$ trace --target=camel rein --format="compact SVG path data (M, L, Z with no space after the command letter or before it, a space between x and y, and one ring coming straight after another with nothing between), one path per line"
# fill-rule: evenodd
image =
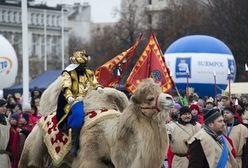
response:
M160 96L156 96L155 101L155 105L150 107L151 106L140 106L141 109L146 109L144 110L149 109L154 109L158 111L156 112L160 112L159 108L158 107L158 97Z

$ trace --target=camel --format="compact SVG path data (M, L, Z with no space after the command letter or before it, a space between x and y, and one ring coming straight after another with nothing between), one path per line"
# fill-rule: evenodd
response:
M161 87L151 79L144 79L138 86L138 87L132 96L130 103L125 103L124 98L121 104L115 103L116 99L108 100L104 98L98 98L99 93L95 95L90 92L84 99L86 110L84 111L102 108L103 105L108 108L112 108L114 103L115 109L122 104L125 109L118 108L116 109L123 112L120 115L115 117L100 121L92 127L81 132L80 143L80 148L77 157L73 158L65 157L65 161L68 167L83 168L137 168L149 168L154 167L158 168L161 166L167 150L168 142L168 138L164 121L167 116L169 110L174 105L174 101L170 95L162 93ZM42 158L44 158L46 152L46 148L42 142L42 133L37 126L26 141L20 162L20 168L25 167L41 167ZM112 91L111 95L118 92L116 89L104 88L103 93L106 94L109 89ZM66 166L65 164L60 167ZM37 142L39 144L37 148Z
M22 154L20 159L19 166L21 168L33 167L42 168L47 167L47 164L51 164L51 159L49 156L47 148L43 141L44 134L38 123L33 129L32 131L26 139ZM109 88L105 87L101 93L95 90L89 90L84 100L85 108L85 112L87 112L105 108L108 109L114 109L120 112L124 111L123 110L129 103L127 96L124 93L113 88ZM58 77L45 91L42 95L40 102L41 108L41 113L43 116L42 118L56 111L57 100L60 90L61 92L62 84L61 77ZM60 167L71 167L72 162L72 158L68 155Z

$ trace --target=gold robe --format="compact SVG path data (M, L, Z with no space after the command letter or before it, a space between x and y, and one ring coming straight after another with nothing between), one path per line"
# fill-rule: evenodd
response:
M67 72L69 71L64 71L62 74L64 96L66 100L70 97L72 97L77 101L82 101L83 99L86 95L88 90L91 88L95 89L100 86L95 77L93 72L91 70L87 69L85 69L85 71L84 75L78 75L75 69L74 70ZM67 103L64 107L64 111L65 113L58 123L58 125L67 117L69 113L71 108L71 104Z

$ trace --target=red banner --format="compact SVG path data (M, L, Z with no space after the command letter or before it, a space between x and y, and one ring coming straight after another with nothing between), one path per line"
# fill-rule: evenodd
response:
M170 75L170 72L165 63L163 54L162 53L158 43L154 34L152 32L146 46L140 57L132 70L130 75L127 80L126 86L128 91L132 93L135 91L140 81L146 78L153 78L156 82L161 83L161 85L163 92L168 92L173 86L173 81Z
M107 62L100 67L96 69L95 74L96 78L101 85L105 87L114 87L119 83L123 73L124 73L128 66L133 56L134 55L138 45L140 42L142 34L141 34L136 40L134 44L127 50L118 55Z

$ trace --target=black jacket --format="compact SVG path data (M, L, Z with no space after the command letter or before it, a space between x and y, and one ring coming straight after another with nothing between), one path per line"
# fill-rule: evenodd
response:
M195 140L191 145L190 143L189 150L189 164L188 168L209 168L209 166L205 155L203 149L201 145L200 140Z

